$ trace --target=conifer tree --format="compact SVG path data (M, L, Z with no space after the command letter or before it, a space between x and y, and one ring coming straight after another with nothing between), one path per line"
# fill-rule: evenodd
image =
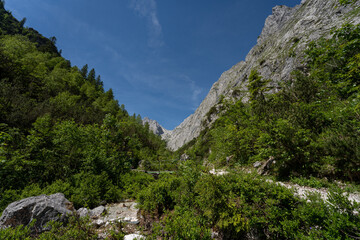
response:
M81 69L80 71L82 76L85 78L87 78L88 70L88 64L85 64Z

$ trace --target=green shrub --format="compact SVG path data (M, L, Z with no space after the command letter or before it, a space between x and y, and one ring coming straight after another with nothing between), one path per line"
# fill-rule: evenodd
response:
M178 239L191 240L196 239L211 240L211 229L203 225L206 223L201 215L199 215L194 211L190 209L175 208L175 211L166 214L165 218L161 222L162 228L160 225L156 227L151 239L156 239L160 236L164 239Z
M103 173L100 175L96 175L88 173L83 172L75 175L71 178L71 184L73 189L72 194L69 199L73 203L76 208L82 207L86 207L93 208L99 206L100 202L104 200L111 202L116 202L122 198L120 190L109 180L107 174Z
M149 187L141 191L138 196L138 200L140 208L147 211L154 213L161 214L167 210L173 209L176 203L175 204L176 195L176 191L180 185L180 179L174 175L168 174L162 174L160 179L150 184Z
M141 172L133 171L132 172L121 175L121 189L123 189L123 194L128 198L136 198L139 192L145 189L155 180L153 176L149 174Z
M0 229L0 239L13 240L28 240L32 239L30 236L31 231L30 230L30 226L23 227L25 226L22 225L20 225L14 228L10 228Z

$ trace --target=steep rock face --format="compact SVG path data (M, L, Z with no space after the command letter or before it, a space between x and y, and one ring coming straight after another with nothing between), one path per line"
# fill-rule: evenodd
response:
M261 34L256 45L250 51L245 60L240 62L227 71L223 73L218 81L214 83L208 94L196 111L182 122L181 124L163 138L167 140L169 149L176 150L199 135L201 131L207 126L211 125L216 118L216 114L210 114L212 109L218 102L221 96L229 98L237 98L241 95L246 102L247 79L252 69L255 67L264 78L273 80L271 83L276 89L277 83L289 79L292 71L298 68L302 68L303 52L308 43L321 37L329 36L331 31L335 27L341 27L346 21L355 24L360 23L360 15L358 9L360 5L359 1L353 5L349 5L345 7L338 4L338 0L303 0L300 5L293 8L282 6L277 6L273 8L273 12L266 20Z

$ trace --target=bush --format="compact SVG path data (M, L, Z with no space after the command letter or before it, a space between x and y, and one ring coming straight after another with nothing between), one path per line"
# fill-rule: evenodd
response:
M180 185L180 179L174 175L168 174L161 175L159 180L150 184L149 187L140 192L138 196L138 200L140 208L147 211L161 215L163 213L167 210L173 209L176 203L175 204L176 195L176 191Z

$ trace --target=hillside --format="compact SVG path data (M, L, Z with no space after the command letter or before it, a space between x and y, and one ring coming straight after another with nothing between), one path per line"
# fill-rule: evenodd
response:
M124 191L126 178L131 178L130 170L137 167L142 159L160 159L166 156L165 143L142 124L141 115L130 116L123 105L119 105L118 101L114 99L112 89L105 91L101 77L86 65L81 68L71 65L70 61L63 58L55 45L55 38L47 39L31 28L24 27L25 20L18 21L4 8L4 4L1 0L0 5L0 171L0 212L4 209L10 202L33 194L63 192L77 206L96 206L102 201L112 202L131 195Z

